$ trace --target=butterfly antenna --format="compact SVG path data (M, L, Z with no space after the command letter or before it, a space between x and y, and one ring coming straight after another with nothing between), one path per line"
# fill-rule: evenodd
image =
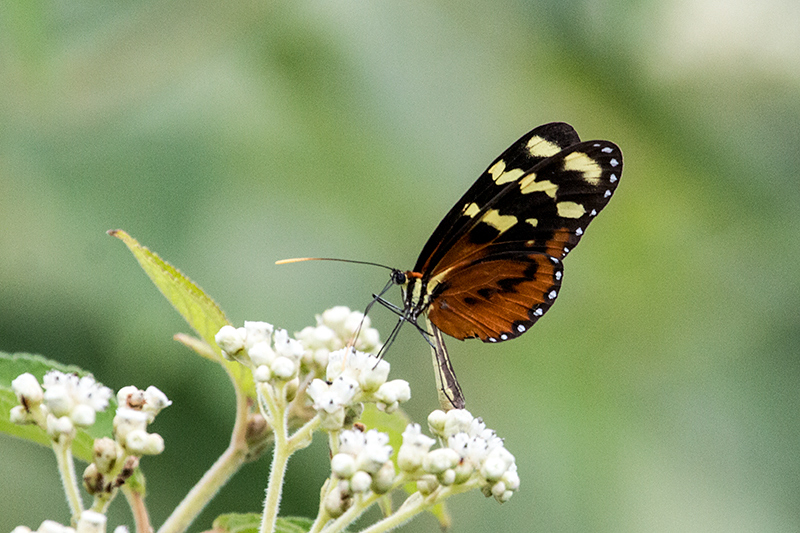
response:
M307 258L293 258L280 260L275 262L276 265L281 265L309 261L332 261L375 266L392 271L396 269L385 265L373 262L336 258L305 257Z

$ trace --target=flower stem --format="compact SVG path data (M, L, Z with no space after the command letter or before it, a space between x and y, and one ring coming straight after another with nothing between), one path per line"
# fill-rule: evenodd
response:
M130 489L127 485L123 485L121 489L131 509L134 519L136 533L152 533L153 529L149 517L146 505L144 503L144 499L141 493Z
M273 457L260 529L260 533L273 533L275 526L279 508L286 468L290 456L294 451L290 445L287 433L288 431L284 401L282 401L283 387L275 387L276 398L271 396L266 386L262 386L258 390L269 410L269 414L272 421L275 438Z
M74 463L71 451L71 439L61 436L58 441L53 442L53 449L56 456L57 464L68 504L70 508L73 520L77 520L83 510L83 504L81 500L77 484Z

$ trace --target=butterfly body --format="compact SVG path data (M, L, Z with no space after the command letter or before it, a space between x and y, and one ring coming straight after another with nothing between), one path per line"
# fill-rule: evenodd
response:
M485 342L498 342L517 337L526 332L552 305L558 295L563 277L563 259L579 242L589 224L606 205L616 188L622 169L622 155L617 145L608 141L581 141L573 128L566 123L551 123L537 127L522 137L497 158L445 216L424 246L413 271L393 271L393 281L403 286L403 303L407 320L414 322L425 313L436 328L457 339L479 338Z

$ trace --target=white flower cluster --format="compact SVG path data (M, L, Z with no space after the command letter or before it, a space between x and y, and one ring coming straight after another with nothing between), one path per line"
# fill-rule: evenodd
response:
M297 377L300 370L300 362L305 350L302 344L297 340L290 338L286 330L280 329L275 330L271 324L265 322L245 321L244 327L236 328L229 326L222 327L215 337L216 342L226 356L231 359L235 359L247 365L252 370L255 381L266 382L274 380L289 381Z
M147 433L147 425L153 422L156 415L163 409L172 403L162 391L152 385L143 391L133 386L125 386L117 392L118 407L113 422L115 440L124 450L127 454L136 456L160 454L164 449L164 440L158 433Z
M98 512L90 510L85 510L80 515L75 528L70 527L51 520L47 520L43 521L35 532L25 526L17 526L11 533L105 533L106 529L106 516ZM113 533L128 533L126 526L118 526Z
M499 503L507 501L519 487L520 483L514 456L505 448L501 439L478 418L474 418L467 410L436 411L428 417L429 429L446 445L428 452L433 440L420 434L419 427L409 426L403 434L403 444L398 453L398 467L405 472L425 471L417 482L418 490L428 495L441 485L445 486L477 481L486 496L494 496Z
M375 402L378 408L390 413L397 409L399 404L410 400L410 386L405 380L387 380L390 367L389 363L373 355L347 349L342 349L330 354L326 372L327 381L315 378L308 387L307 393L313 402L313 407L321 418L323 428L330 430L342 429L345 421L346 409L362 402Z
M354 348L362 352L375 353L380 349L380 339L378 331L371 327L371 320L358 311L351 311L347 306L336 306L325 311L320 315L316 315L317 326L307 326L295 335L305 349L302 360L304 365L311 369L316 369L321 373L328 365L329 353L342 349L353 339L360 326L359 336L355 339Z
M384 494L392 488L395 477L394 465L391 460L392 447L388 445L389 436L372 429L365 433L358 430L345 430L340 433L338 453L331 458L331 470L338 480L332 489L325 498L325 508L332 517L338 517L351 505L353 496L371 491L378 494Z
M75 435L76 427L88 427L95 423L97 412L105 410L113 393L110 389L96 382L91 375L80 377L76 374L66 374L52 369L43 377L43 389L32 374L24 373L12 381L12 387L20 404L11 409L10 420L18 424L36 424L46 429L51 438L58 440L62 435L71 438Z

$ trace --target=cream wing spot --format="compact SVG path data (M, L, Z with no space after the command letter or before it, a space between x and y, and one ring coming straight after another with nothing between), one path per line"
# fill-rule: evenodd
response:
M517 169L512 169L501 174L495 178L495 183L498 185L502 185L516 181L524 174L523 170L519 168L515 168Z
M528 142L526 146L530 155L534 157L544 157L542 158L550 157L560 152L561 148L557 145L539 136L533 136Z
M585 209L583 205L573 202L566 201L564 202L558 202L557 207L558 215L564 218L569 218L576 219L581 217L585 213Z
M555 197L558 186L548 180L540 181L542 182L536 181L536 173L532 173L520 180L520 192L523 194L528 194L536 192L543 192L553 199Z
M463 208L462 214L471 218L475 216L476 214L480 212L480 207L474 202L467 205Z
M524 221L533 227L537 227L539 222L538 219L534 218L529 218Z
M485 223L490 225L498 230L502 233L514 226L517 222L517 217L510 215L501 215L497 209L493 209L486 212L484 216L480 220Z
M563 167L565 171L580 171L584 180L592 185L597 185L602 175L602 168L596 161L583 152L574 152L569 154L564 158Z
M499 176L505 171L506 164L504 160L499 160L493 165L489 168L488 172L492 177L495 182Z

